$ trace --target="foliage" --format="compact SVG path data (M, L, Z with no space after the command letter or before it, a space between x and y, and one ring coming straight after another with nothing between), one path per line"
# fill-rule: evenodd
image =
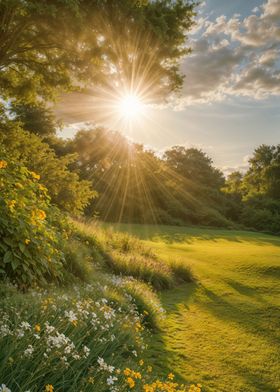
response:
M205 186L220 189L224 182L224 178L222 172L212 166L213 162L212 159L207 156L203 151L195 148L186 148L182 146L173 146L170 150L166 150L164 154L164 159L170 168L184 177L188 179L194 179Z
M1 300L1 319L0 326L1 353L0 367L1 381L15 391L19 386L21 390L47 390L45 385L52 385L55 390L65 390L74 391L81 388L86 391L90 391L94 388L99 391L107 391L117 385L124 389L126 379L122 373L126 366L139 369L136 351L140 355L143 339L142 334L138 327L141 323L141 318L136 312L131 303L123 310L120 304L110 301L106 298L101 284L95 283L84 287L80 286L74 286L74 290L62 292L53 288L52 292L42 292L34 291L29 294L9 296L6 300ZM113 285L108 280L107 284Z
M36 135L23 130L18 124L6 119L0 123L0 143L5 146L7 154L24 165L30 170L40 174L42 184L48 189L48 193L51 197L51 201L63 210L75 214L80 214L86 206L91 198L97 194L92 190L89 182L85 180L80 180L78 174L69 170L69 166L75 159L75 155L66 155L60 158L57 157L53 150Z
M34 133L42 137L51 136L55 135L59 124L50 108L47 108L43 103L29 104L18 103L12 105L10 109L10 114L14 116L16 120L20 122L24 130Z
M61 279L62 275L62 265L64 258L61 249L63 241L63 233L60 232L54 222L59 219L62 225L63 220L63 216L55 217L58 213L55 209L50 207L49 199L46 188L39 183L40 176L34 172L30 171L25 167L10 159L10 156L1 148L0 157L0 239L0 273L24 287L37 283L43 283L49 280L56 281Z
M224 191L228 193L232 199L235 211L233 218L238 220L247 227L253 228L257 230L278 233L280 230L279 220L280 208L279 200L280 194L280 145L274 146L262 145L255 149L253 156L249 160L249 167L247 171L243 176L238 172L232 173L227 180Z
M81 177L91 181L99 196L92 201L85 211L87 216L98 216L103 220L114 222L118 221L127 222L176 224L197 224L227 226L231 225L224 215L228 201L224 194L218 189L217 181L208 186L202 184L202 177L208 182L208 172L213 177L220 176L200 151L196 150L199 157L203 156L206 160L208 169L201 173L200 181L196 180L199 176L194 173L193 178L186 178L170 167L151 150L147 150L141 145L131 143L120 134L101 128L97 128L90 130L79 130L73 139L58 145L59 154L77 154L77 162L73 164L72 169L78 171Z
M1 21L0 50L0 95L6 99L12 98L22 102L36 102L40 98L47 100L53 99L56 92L73 88L89 87L100 84L108 87L111 81L114 88L116 79L124 81L124 87L130 86L133 80L138 87L140 77L146 90L149 85L149 91L153 91L153 95L161 95L180 86L182 81L179 69L179 59L189 51L185 48L186 34L193 24L194 6L192 2L158 0L154 1L123 0L117 2L96 0L92 1L64 0L42 1L0 0Z

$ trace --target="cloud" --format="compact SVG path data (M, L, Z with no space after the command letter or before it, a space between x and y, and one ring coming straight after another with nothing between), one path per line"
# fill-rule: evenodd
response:
M223 100L231 96L244 96L254 99L263 99L272 95L280 95L280 0L270 0L252 11L252 15L242 18L238 13L229 18L224 15L219 16L213 22L200 15L199 22L199 35L196 30L192 38L192 44L193 50L192 55L185 59L182 65L182 71L186 76L182 97L172 104L181 109L188 105L196 103L207 103Z

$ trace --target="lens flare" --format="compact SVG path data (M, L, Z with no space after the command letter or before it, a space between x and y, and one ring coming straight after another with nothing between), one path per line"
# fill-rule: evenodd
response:
M118 108L120 115L124 118L132 119L143 113L144 107L144 105L140 98L136 95L130 94L122 97L119 102Z

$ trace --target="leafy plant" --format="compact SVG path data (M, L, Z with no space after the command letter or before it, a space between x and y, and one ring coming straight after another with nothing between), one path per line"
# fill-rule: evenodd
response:
M60 280L64 257L61 250L63 241L64 234L55 226L54 222L60 219L62 226L64 219L56 216L59 212L55 208L50 206L50 201L45 187L39 183L40 176L14 161L9 159L3 150L0 151L0 273L6 276L11 280L16 282L23 288L36 283L45 283L49 280Z

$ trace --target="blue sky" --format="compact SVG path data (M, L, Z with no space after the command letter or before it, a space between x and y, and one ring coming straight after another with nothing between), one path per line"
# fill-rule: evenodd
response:
M182 70L186 76L181 98L173 98L168 107L159 109L151 108L144 118L137 119L131 127L121 126L121 130L132 139L158 150L162 150L173 145L197 146L206 151L213 159L215 164L227 173L237 168L245 169L248 157L259 144L280 144L280 0L268 0L264 1L254 0L207 0L198 7L197 26L189 36L189 43L193 49L192 55L187 57L182 64ZM77 126L73 124L65 128L63 133L65 137L72 135ZM83 121L82 116L74 116L68 121L73 123ZM103 123L115 129L119 128L119 124L107 122ZM92 120L87 114L83 120Z

